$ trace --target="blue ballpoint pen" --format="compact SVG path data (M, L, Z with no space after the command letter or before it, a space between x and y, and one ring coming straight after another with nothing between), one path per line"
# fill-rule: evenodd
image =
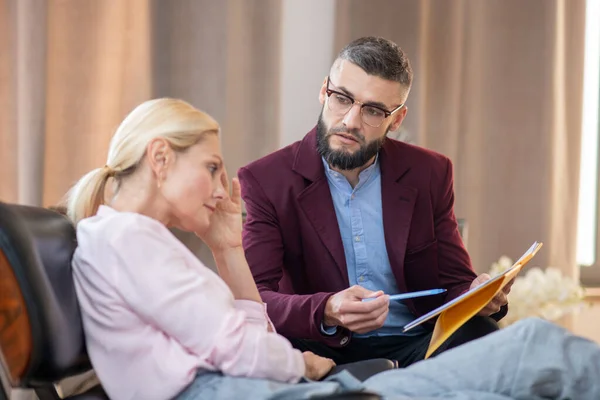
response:
M418 297L428 296L435 295L443 293L447 291L446 289L432 289L430 290L426 290L406 293L391 295L389 297L390 300L401 300ZM375 298L366 298L361 301L367 301L372 300Z

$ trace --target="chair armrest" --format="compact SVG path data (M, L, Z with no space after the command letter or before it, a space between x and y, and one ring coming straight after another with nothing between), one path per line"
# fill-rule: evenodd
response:
M333 368L327 376L333 375L342 371L347 371L360 381L364 381L370 377L381 372L397 368L397 363L388 359L378 358L380 359L372 359L346 364L338 365Z

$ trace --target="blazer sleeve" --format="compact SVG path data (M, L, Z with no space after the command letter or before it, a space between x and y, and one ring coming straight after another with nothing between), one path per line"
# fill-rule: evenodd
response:
M432 181L433 188L441 188L437 195L434 220L436 236L439 248L439 273L442 286L448 289L447 301L451 300L468 291L472 282L477 276L473 269L470 257L459 234L454 208L453 166L451 160L447 159L441 182ZM498 321L507 314L508 309L506 305L497 313L490 316Z
M279 333L289 338L309 339L316 340L334 346L348 342L342 338L348 335L347 329L338 329L336 334L330 336L323 333L321 329L326 302L333 293L323 292L306 295L279 293L279 283L283 275L284 267L284 245L279 222L277 217L275 208L250 170L245 167L238 171L242 191L242 195L246 208L246 219L243 231L243 244L246 257L262 299L268 306L269 317Z

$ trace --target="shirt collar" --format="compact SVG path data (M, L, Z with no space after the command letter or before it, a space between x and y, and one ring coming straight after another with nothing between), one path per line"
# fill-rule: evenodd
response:
M368 182L375 174L372 173L379 170L379 154L376 154L374 162L368 167L359 173L359 181L358 185L354 189L354 191L358 190L362 186ZM339 182L347 182L346 178L340 173L332 169L322 156L322 161L328 178L334 181Z
M109 215L117 213L117 211L108 205L103 204L98 207L98 209L96 215L103 216Z

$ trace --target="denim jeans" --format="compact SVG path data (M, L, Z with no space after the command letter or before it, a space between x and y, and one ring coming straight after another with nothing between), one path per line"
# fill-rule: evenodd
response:
M361 383L348 373L343 372L320 382L306 381L296 384L288 384L266 380L224 376L218 373L199 374L194 382L178 396L177 400L212 399L217 400L242 399L299 400L348 390L365 389L382 395L385 399L404 400L412 399L491 400L505 400L514 399L531 400L554 399L600 400L600 347L595 343L572 334L557 325L536 318L532 318L447 351L433 358L418 362L406 368L391 370L378 374Z

